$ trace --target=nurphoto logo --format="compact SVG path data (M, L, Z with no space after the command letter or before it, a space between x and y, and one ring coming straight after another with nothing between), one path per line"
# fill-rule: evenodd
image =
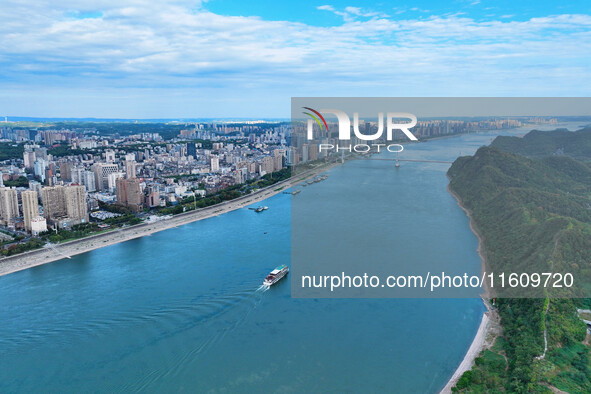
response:
M316 123L320 131L324 130L328 132L328 125L322 113L336 116L338 123L338 139L341 141L347 141L351 140L351 123L349 115L343 111L334 109L324 109L318 110L308 107L301 107L307 111L302 112L311 118L307 120L307 140L314 140L314 123ZM410 141L419 141L409 129L413 128L417 123L417 119L415 115L408 113L392 112L388 112L386 116L386 141L393 141L394 130L400 130ZM365 134L360 131L359 126L359 112L353 112L353 131L356 138L363 141L374 141L382 139L384 131L384 112L378 112L378 122L377 131L372 134ZM353 151L361 153L369 151L373 145L379 150L387 144L360 144L345 146L335 146L332 144L319 144L319 151L336 149L337 151L342 150ZM403 151L402 145L396 144L391 144L386 147L391 152ZM398 123L402 119L407 119L411 122Z

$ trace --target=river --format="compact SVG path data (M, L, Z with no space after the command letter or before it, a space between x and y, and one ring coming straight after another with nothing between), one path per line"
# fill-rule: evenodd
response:
M177 392L436 392L445 384L465 354L478 327L484 308L480 299L321 299L291 298L291 281L284 280L267 290L259 288L263 277L274 267L290 260L290 195L278 194L263 202L270 209L259 214L246 208L41 266L0 277L0 392L120 392L124 391ZM453 223L456 244L465 258L457 262L471 272L480 270L476 238L469 228L468 219L446 190L448 164L403 162L397 176L407 178L404 183L416 188L429 186L440 215L429 227ZM445 160L472 153L495 136L491 133L477 133L415 144L404 152L408 158L418 157ZM333 177L363 163L351 162L332 170ZM436 254L440 243L425 243L425 253ZM314 192L314 184L293 199ZM426 176L410 177L418 171Z

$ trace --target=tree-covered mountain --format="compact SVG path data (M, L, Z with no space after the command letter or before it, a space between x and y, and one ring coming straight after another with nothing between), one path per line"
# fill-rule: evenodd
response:
M591 143L591 129L579 132L532 132L523 138L499 137L488 147L481 147L474 156L457 158L449 170L450 188L469 211L481 236L488 270L496 272L571 272L576 279L576 287L529 291L537 298L497 298L497 306L504 330L502 337L494 347L482 353L473 369L461 378L455 390L465 392L505 391L510 392L549 392L554 387L567 392L591 392L591 367L589 363L589 348L581 343L586 337L586 326L578 317L576 306L587 305L588 300L555 297L573 296L580 297L590 295L591 271L591 166L577 159L591 160ZM542 360L537 358L544 353L544 330L548 339L548 352ZM505 296L525 294L509 292L500 293ZM511 152L527 154L528 158Z
M502 136L495 139L491 146L504 151L518 154L529 157L565 156L569 156L578 160L589 162L591 161L591 127L588 127L575 132L571 132L566 130L556 130L551 132L547 132L534 130L522 138Z

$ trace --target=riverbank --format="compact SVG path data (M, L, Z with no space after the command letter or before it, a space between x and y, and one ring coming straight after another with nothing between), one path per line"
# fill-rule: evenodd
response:
M494 308L484 299L482 299L488 311L483 314L482 319L476 334L464 358L450 379L439 394L447 394L451 393L453 388L464 373L469 370L474 366L475 360L483 350L491 348L501 332L500 317Z
M475 360L484 349L490 348L501 331L500 318L498 314L488 302L488 289L485 287L482 297L487 310L483 315L482 319L476 334L464 358L450 379L441 391L441 394L447 394L452 392L451 389L455 386L462 375L473 367ZM471 230L476 236L478 241L477 251L481 259L481 269L483 273L486 269L486 260L483 248L483 241L470 211L463 205L461 200L448 183L447 190L455 199L458 205L465 213L468 216Z
M474 361L483 349L489 325L489 321L488 312L484 312L482 319L477 332L464 358L446 385L442 390L440 394L447 394L452 392L451 390L456 384L465 371L470 370L474 364Z
M16 272L55 261L60 260L97 249L145 236L161 231L193 222L209 218L254 204L262 201L320 173L328 170L339 163L332 163L327 166L322 166L309 170L250 194L232 200L194 211L179 214L167 219L149 223L144 223L99 234L59 244L52 245L5 258L0 261L0 276Z
M477 252L480 257L481 261L481 272L487 272L487 262L484 250L483 241L482 237L473 218L472 214L463 204L460 198L451 188L448 183L447 190L453 197L456 201L458 205L465 213L469 219L469 225L471 230L476 236L478 241ZM484 291L482 295L484 299L490 299L491 295L485 281L484 285Z

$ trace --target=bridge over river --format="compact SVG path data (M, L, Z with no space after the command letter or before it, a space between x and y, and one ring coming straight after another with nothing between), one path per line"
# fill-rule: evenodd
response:
M353 160L371 160L386 161L390 161L411 162L419 162L434 163L438 163L451 164L454 162L450 161L426 160L406 159L399 159L379 158L356 158Z

